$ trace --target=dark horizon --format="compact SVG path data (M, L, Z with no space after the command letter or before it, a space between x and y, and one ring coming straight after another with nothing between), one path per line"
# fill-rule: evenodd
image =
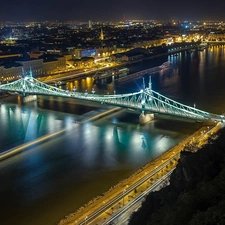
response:
M56 1L51 0L43 1L45 0L33 1L21 0L18 7L18 2L15 0L5 1L0 10L0 21L16 21L20 22L37 21L57 21L86 21L90 20L95 21L122 21L124 14L126 19L149 20L215 20L220 21L225 20L224 10L225 6L225 2L222 0L217 0L217 4L201 0L195 2L191 0L188 2L179 1L177 0L171 3L170 1L160 0L156 2L152 2L145 0L134 1L130 0L118 1L120 0L107 0L109 1L97 0L94 2L90 0L83 1L78 3L71 0L67 1L64 5L61 1L55 0Z

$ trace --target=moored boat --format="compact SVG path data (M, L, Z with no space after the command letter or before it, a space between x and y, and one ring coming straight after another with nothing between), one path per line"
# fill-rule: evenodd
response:
M171 68L172 64L171 62L167 61L168 62L164 62L160 67L159 65L160 69Z

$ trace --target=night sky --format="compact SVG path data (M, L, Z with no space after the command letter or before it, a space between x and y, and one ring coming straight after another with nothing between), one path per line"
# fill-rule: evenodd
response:
M57 20L61 21L76 20L80 20L85 21L89 20L98 21L117 21L122 20L124 14L126 19L156 19L194 20L225 20L225 0L191 0L187 1L179 0L122 0L68 0L64 1L60 0L6 0L0 2L0 21L34 21Z

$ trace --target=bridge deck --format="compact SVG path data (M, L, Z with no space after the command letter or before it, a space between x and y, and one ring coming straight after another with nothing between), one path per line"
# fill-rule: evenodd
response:
M129 108L143 112L145 111L153 113L159 113L177 116L195 119L200 120L206 120L210 119L213 120L220 121L224 119L224 115L218 115L210 113L179 103L160 94L156 92L151 89L151 78L149 84L150 86L139 92L125 94L103 95L92 94L86 93L76 92L72 92L67 90L63 90L41 82L31 76L27 76L11 83L5 84L0 85L0 91L14 92L19 93L23 95L44 95L59 96L64 97L81 99L91 101L99 102L103 104L108 104L122 107ZM159 68L146 69L143 73L155 71ZM135 73L140 75L141 73Z

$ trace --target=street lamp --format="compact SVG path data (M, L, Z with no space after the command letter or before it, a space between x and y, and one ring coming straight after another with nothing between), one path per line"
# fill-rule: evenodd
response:
M87 221L88 215L87 217L86 215L85 220L85 225L88 223L86 223Z
M124 205L124 194L125 196L126 189L124 189L123 192L123 207Z

